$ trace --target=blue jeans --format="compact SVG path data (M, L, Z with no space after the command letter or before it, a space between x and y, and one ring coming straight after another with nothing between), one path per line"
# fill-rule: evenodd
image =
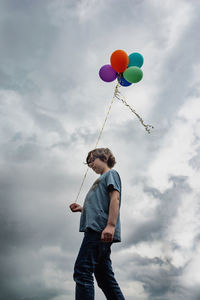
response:
M93 273L94 273L98 286L101 288L107 299L112 300L125 300L125 299L116 280L112 269L112 265L110 257L111 251L111 247L112 243L101 242L101 233L95 231L91 229L87 229L85 233L83 241L81 245L79 253L75 263L73 276L76 283L76 300L94 300L94 284Z

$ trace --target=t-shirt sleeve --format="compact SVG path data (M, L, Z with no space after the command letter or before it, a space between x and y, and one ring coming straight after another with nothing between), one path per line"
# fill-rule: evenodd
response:
M106 183L108 190L111 187L115 190L119 191L121 194L121 182L119 174L114 170L110 170L112 171L109 171L106 179Z

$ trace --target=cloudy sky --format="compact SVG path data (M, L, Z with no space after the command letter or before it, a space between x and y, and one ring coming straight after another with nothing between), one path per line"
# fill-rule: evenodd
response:
M106 83L100 80L98 73L101 66L109 63L111 53L117 49L124 49L127 53L138 52L144 56L143 80L135 85L119 89L130 105L141 115L145 122L155 127L151 134L146 133L136 117L118 99L114 103L99 146L110 148L116 156L117 164L115 168L120 173L123 185L121 216L122 230L122 243L112 246L112 258L116 276L127 300L200 300L200 281L199 277L200 261L200 134L198 129L200 125L200 40L199 36L200 20L200 2L195 0L126 0L122 1L116 0L0 0L0 190L1 194L0 223L1 267L0 300L74 300L73 266L84 234L78 232L80 213L72 214L68 207L75 199L86 169L83 163L88 152L93 149L112 98L116 82ZM82 205L87 191L97 176L90 170L78 201ZM96 288L96 300L103 300L102 292Z

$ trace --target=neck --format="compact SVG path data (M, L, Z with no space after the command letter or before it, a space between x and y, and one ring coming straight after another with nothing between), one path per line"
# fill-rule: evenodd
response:
M107 167L102 171L101 175L105 173L111 169L108 167Z

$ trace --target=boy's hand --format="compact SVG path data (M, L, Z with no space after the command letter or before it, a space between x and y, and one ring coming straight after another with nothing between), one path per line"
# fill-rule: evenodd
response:
M114 237L115 227L116 226L109 225L108 224L102 232L101 237L102 242L112 242Z
M82 212L82 206L80 206L80 205L76 203L73 203L69 206L72 212Z

